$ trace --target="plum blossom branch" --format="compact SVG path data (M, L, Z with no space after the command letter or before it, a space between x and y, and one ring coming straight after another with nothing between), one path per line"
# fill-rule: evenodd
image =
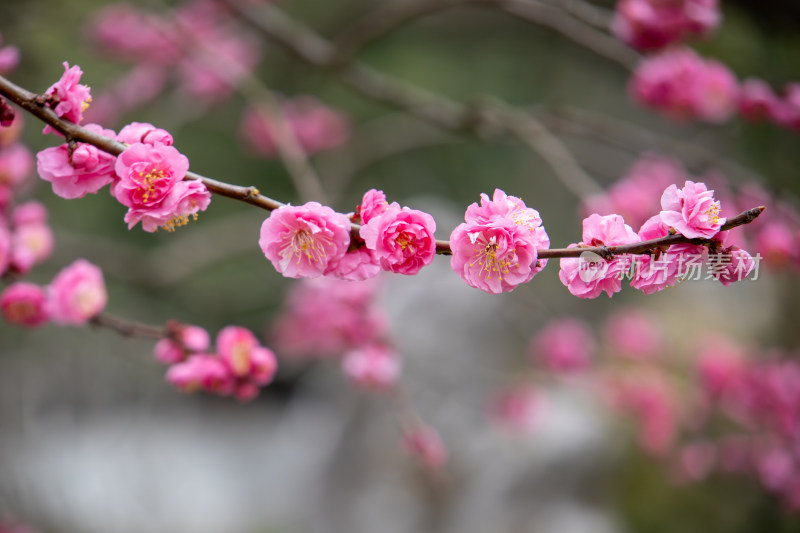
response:
M113 155L119 155L125 148L124 144L58 117L53 110L43 105L41 97L14 84L0 75L0 94L32 114L64 135L68 141L77 141L89 143L104 151ZM541 259L553 258L576 257L587 251L596 253L602 257L609 257L619 254L643 254L661 247L676 244L700 244L711 242L707 239L690 239L680 234L676 234L631 245L548 249L539 250L538 255ZM235 185L208 178L192 172L187 172L187 179L200 180L212 193L238 200L271 211L285 204L261 194L255 187L247 187ZM723 231L752 222L766 209L762 206L748 210L728 220L722 228ZM437 255L452 255L449 241L437 239L435 249ZM357 224L351 224L351 236L358 237L361 227Z

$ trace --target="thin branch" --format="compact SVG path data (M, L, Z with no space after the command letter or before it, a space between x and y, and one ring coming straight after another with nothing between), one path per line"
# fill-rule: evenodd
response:
M90 324L99 327L109 329L124 337L139 337L157 339L165 338L169 336L169 328L162 326L155 326L134 321L106 313L101 313L90 320Z
M91 132L76 124L60 119L52 109L40 104L41 97L17 86L0 75L0 94L48 124L64 135L68 141L72 140L89 143L113 155L119 155L125 148L124 144L108 137ZM661 238L625 246L607 247L587 247L560 249L544 249L539 251L539 258L577 257L586 252L593 252L603 257L608 257L618 254L642 254L663 246L686 243L701 244L712 242L707 239L689 239L681 235L672 235ZM213 193L232 198L271 211L285 204L260 194L256 188L233 185L202 176L188 171L187 178L200 180ZM721 230L727 230L754 221L766 208L762 206L748 210L739 215L728 220ZM436 253L442 255L452 255L448 241L436 240ZM351 236L358 238L360 226L356 224L351 224Z

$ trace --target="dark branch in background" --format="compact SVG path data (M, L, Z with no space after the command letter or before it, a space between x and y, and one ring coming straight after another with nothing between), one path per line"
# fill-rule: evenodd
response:
M63 134L68 141L77 141L89 143L113 155L118 155L125 149L125 145L105 136L93 133L80 126L59 118L52 109L40 104L41 97L17 86L0 75L0 94L50 125ZM581 253L589 251L604 257L625 253L640 254L671 244L690 243L703 244L711 241L706 239L689 239L681 235L673 235L630 245L614 247L586 247L567 249L539 250L539 258L579 257ZM186 179L197 179L204 183L212 193L235 199L271 211L283 205L282 203L262 195L253 187L245 187L229 184L189 172ZM728 220L722 229L727 230L753 221L766 208L757 207ZM448 241L436 240L436 253L449 256L452 252ZM352 223L351 232L352 238L358 238L360 226ZM526 120L522 124L529 128L532 123ZM532 131L530 135L538 135L542 132Z
M226 0L245 20L269 39L311 66L332 71L346 84L361 94L381 103L397 108L446 130L458 133L469 133L481 138L491 135L509 135L518 139L532 148L550 165L556 177L572 192L582 199L601 192L602 188L583 170L563 143L527 112L513 109L499 102L485 101L469 106L379 72L364 64L352 61L343 62L336 47L308 28L294 21L270 4L248 5L232 0Z

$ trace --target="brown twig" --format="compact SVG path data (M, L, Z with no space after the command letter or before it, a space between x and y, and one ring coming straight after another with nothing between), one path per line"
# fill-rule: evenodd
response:
M165 338L169 335L169 331L167 327L163 326L157 326L141 323L105 313L101 313L90 320L90 324L99 327L109 329L124 337L139 337L157 339Z

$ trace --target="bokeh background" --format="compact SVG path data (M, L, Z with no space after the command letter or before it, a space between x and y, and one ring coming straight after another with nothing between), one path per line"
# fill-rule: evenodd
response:
M385 276L379 297L403 362L403 382L418 412L440 432L450 455L444 482L436 482L403 450L390 400L349 387L335 361L285 361L276 382L246 406L225 398L180 394L164 381L164 368L152 358L153 341L121 338L106 330L49 326L32 332L0 324L0 518L20 520L43 532L287 532L534 531L587 532L798 531L799 520L749 476L717 475L691 485L676 483L673 466L640 450L629 422L610 411L579 381L544 380L530 429L510 432L486 414L493 392L531 379L529 340L554 317L579 316L599 332L611 314L637 306L650 314L664 333L664 355L690 374L692 350L712 333L757 351L798 349L798 270L761 270L760 278L726 288L711 282L690 283L649 297L629 288L609 299L577 300L560 284L555 262L515 293L491 296L465 286L441 256L417 277ZM630 71L546 28L484 5L447 8L402 26L360 50L358 59L378 70L462 102L501 101L535 112L571 150L581 166L604 187L616 182L642 153L654 151L680 160L694 176L720 172L733 189L754 180L776 196L797 206L800 138L788 130L736 120L720 125L671 122L633 103L626 92ZM580 240L579 199L560 182L539 154L511 138L450 133L351 90L331 71L317 70L264 41L255 75L269 88L286 96L309 94L348 115L353 130L346 144L310 157L336 210L351 212L367 189L379 188L391 199L434 214L438 238L446 238L478 195L500 187L539 211L554 247ZM215 331L229 324L246 325L269 344L287 292L299 282L280 278L255 244L265 212L219 197L206 213L175 233L127 231L123 208L104 193L71 202L55 197L46 184L33 180L26 194L47 205L57 244L53 257L29 276L42 284L78 256L102 267L110 294L109 312L156 325L173 318ZM239 95L208 104L171 88L153 102L127 111L113 129L133 120L150 122L171 131L195 171L227 182L258 187L264 194L288 203L302 201L281 162L254 155L241 141L238 127L245 106ZM62 61L80 65L95 95L130 70L130 65L113 59L88 38L87 22L107 1L3 0L0 6L2 42L20 47L23 62L10 78L30 90L43 91L62 74ZM779 86L800 78L800 14L791 0L722 2L725 23L709 41L694 43L700 52L725 61L740 77L757 76ZM307 2L284 0L275 5L331 39L377 5L373 1ZM35 151L55 143L27 116L24 140ZM140 8L166 14L174 2L138 2ZM595 7L612 9L613 2L594 2Z

